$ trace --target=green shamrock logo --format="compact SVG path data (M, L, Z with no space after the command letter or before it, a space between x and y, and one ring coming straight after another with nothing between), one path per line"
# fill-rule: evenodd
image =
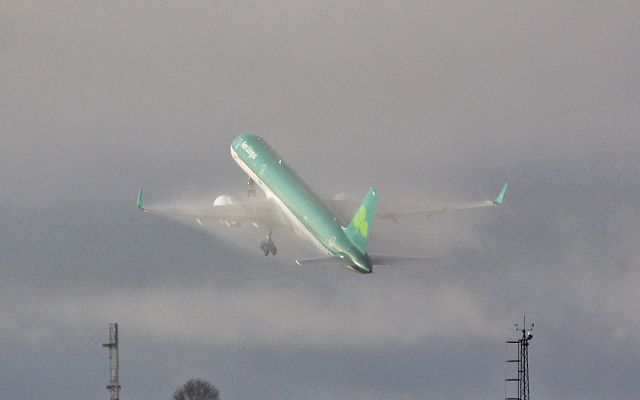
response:
M356 215L353 222L357 232L359 232L365 239L368 235L368 224L366 220L366 209L361 206Z

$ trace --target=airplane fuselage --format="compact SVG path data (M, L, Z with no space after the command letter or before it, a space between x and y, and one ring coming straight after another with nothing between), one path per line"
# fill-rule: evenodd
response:
M346 235L341 221L299 176L294 172L265 140L258 136L247 134L242 134L233 141L230 148L232 157L243 170L265 193L267 197L275 201L282 210L292 225L307 236L311 242L327 255L340 257L344 263L345 267L361 273L372 273L372 264L368 255L358 250Z

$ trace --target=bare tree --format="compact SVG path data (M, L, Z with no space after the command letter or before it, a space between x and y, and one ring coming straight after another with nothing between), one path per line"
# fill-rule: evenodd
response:
M207 381L199 379L191 379L175 391L172 398L174 400L219 400L219 391Z

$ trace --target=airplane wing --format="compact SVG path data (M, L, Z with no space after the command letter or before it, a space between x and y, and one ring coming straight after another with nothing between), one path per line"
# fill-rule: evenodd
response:
M476 202L452 203L436 207L431 206L404 208L384 208L383 203L377 213L376 211L376 217L382 219L391 220L395 222L404 217L423 216L428 217L434 215L447 213L452 211L491 207L502 206L504 197L508 188L508 183L505 183L500 193L496 199ZM345 221L348 221L350 217L355 211L357 204L352 204L351 200L335 199L325 200L336 214Z
M233 202L227 204L213 205L205 207L177 206L158 206L144 207L142 198L143 192L141 188L138 196L137 207L141 210L148 213L156 213L167 217L174 218L192 220L201 225L204 223L212 221L224 223L229 226L233 226L243 223L250 223L257 227L263 226L273 229L294 229L280 208L273 200L267 199Z

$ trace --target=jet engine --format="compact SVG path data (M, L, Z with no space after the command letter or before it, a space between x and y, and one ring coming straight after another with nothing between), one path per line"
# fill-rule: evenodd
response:
M220 195L214 200L213 205L214 207L230 205L236 203L236 201L234 197L227 195ZM240 227L242 222L230 220L220 220L220 222L228 227Z
M345 193L339 193L334 196L334 200L350 202L352 201L355 202L356 200L352 195Z
M235 202L235 198L231 196L227 195L220 195L214 200L213 204L214 208L216 206L227 205L231 204Z

